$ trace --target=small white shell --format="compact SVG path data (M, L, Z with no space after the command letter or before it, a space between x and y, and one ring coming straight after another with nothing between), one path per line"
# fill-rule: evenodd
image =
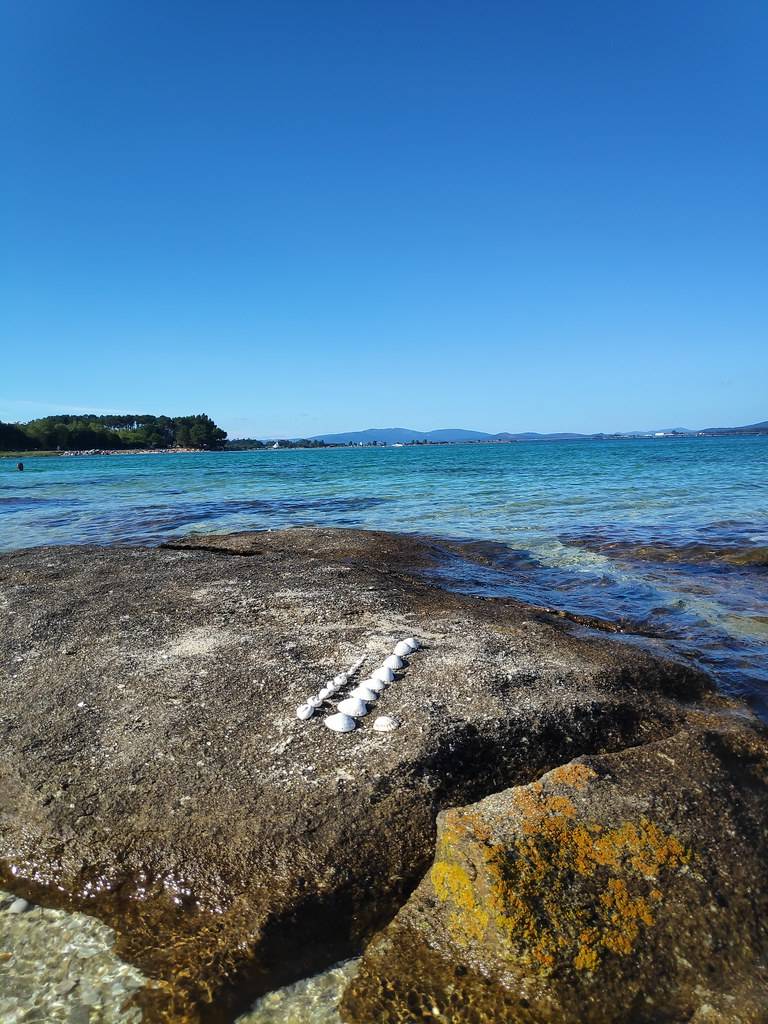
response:
M390 716L378 716L373 723L373 730L381 732L390 732L396 730L400 725L399 720Z
M414 637L406 638L404 642L409 645L412 651L418 650L421 646L420 641Z
M369 679L363 680L360 685L372 691L377 694L380 694L385 689L386 685L384 682L378 679Z
M327 699L335 692L334 688L330 686L326 686L320 689L317 696L323 701Z
M398 656L393 654L387 657L383 663L383 665L395 671L404 667L404 661Z
M354 698L355 697L368 703L378 700L378 693L361 684L355 688L350 692L350 696Z
M381 666L372 673L372 678L384 682L392 682L394 679L394 674L390 668L386 666Z
M319 708L322 705L323 701L319 696L315 695L308 698L306 703L310 706L315 709Z
M354 718L342 713L338 713L325 718L324 723L328 729L338 732L350 732L356 728L356 723Z
M333 682L339 687L343 685L348 681L348 677L346 673L341 673L334 676Z
M402 658L406 658L412 654L414 650L407 641L401 641L394 647L394 654Z
M296 715L299 720L307 720L313 716L315 708L308 703L303 703L296 709Z
M337 706L338 711L345 715L355 718L362 717L368 713L368 709L366 703L358 697L350 697L340 702Z

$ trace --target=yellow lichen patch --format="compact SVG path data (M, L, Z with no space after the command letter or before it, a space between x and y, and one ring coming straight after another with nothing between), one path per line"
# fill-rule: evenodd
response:
M560 965L570 964L579 971L597 971L605 954L630 955L644 930L655 925L651 906L657 908L663 899L663 884L672 872L690 861L690 854L680 841L645 818L611 827L603 823L578 820L576 808L570 799L549 791L541 782L518 789L511 796L518 820L518 837L501 842L492 840L492 830L480 811L450 819L448 829L442 828L437 860L431 874L436 896L445 903L451 935L463 945L479 942L493 946L506 961L528 964L544 976ZM468 870L456 861L469 843L474 861ZM568 785L585 786L591 775L579 771Z
M600 899L604 912L603 917L605 927L601 940L604 947L614 952L626 955L631 952L639 933L639 926L641 922L649 926L653 925L654 920L647 902L643 896L631 896L625 880L613 878L608 881L605 891L601 894Z
M566 785L579 790L585 789L589 781L597 777L597 773L593 769L586 765L578 763L571 763L557 768L551 771L548 776L548 782L562 785Z
M448 920L449 928L453 938L462 946L481 940L489 924L489 915L478 902L472 883L466 871L457 864L437 860L431 870L431 880L436 894L442 901L451 903L455 909L449 913Z

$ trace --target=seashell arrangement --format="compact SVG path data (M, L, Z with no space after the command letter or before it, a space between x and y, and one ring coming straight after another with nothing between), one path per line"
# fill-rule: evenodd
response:
M350 693L350 696L354 698L358 698L368 703L376 701L380 694L370 689L362 684L353 689Z
M386 684L380 680L370 678L363 681L360 685L370 690L379 695L386 688Z
M394 681L396 671L406 668L406 659L421 646L419 641L412 637L398 643L393 651L375 671L352 690L347 697L338 701L336 712L323 720L326 727L335 732L350 732L356 729L357 721L369 713L369 706L377 702L388 685ZM365 660L362 656L345 672L339 673L296 709L297 719L304 721L311 719L324 703L334 697L358 672ZM400 727L400 721L392 716L380 715L374 720L373 727L376 732L391 732Z
M392 682L395 678L392 669L383 665L373 672L371 677L375 680L379 680L385 683Z
M373 723L373 730L380 732L390 732L396 730L400 724L399 720L390 716L378 716Z
M368 714L368 710L367 703L358 697L350 697L340 701L337 705L337 710L342 713L351 717L356 718L363 717Z
M336 713L325 719L325 723L326 727L335 732L348 732L353 731L356 727L355 719L343 713Z

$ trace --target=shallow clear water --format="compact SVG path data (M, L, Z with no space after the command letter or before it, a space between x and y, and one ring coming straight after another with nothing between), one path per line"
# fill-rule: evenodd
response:
M16 472L16 460L0 459L0 548L72 543L153 543L192 531L215 532L311 524L378 528L478 540L478 562L449 558L438 574L445 584L478 593L506 594L531 602L624 621L632 628L664 636L712 670L726 689L744 695L762 714L768 712L768 566L765 561L739 566L705 552L742 552L768 546L768 437L564 442L219 453L28 458L24 473Z
M131 1001L138 991L152 983L135 968L120 960L114 950L114 932L110 927L87 915L30 905L20 914L11 910L17 899L10 893L0 889L0 1023L9 1024L140 1024L143 1014ZM272 992L259 999L249 1011L237 1018L236 1024L342 1024L337 1008L345 987L357 971L359 960L351 960L335 965L321 973Z

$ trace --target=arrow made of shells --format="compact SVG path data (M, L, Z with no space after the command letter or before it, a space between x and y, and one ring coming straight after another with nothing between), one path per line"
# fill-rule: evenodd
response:
M357 720L368 714L370 706L379 699L387 685L395 679L395 671L404 668L408 657L421 646L413 636L396 644L393 654L385 659L381 666L352 690L348 696L337 703L337 712L324 719L325 726L335 732L350 732L356 728ZM360 658L350 669L338 675L297 708L297 719L308 720L351 679L364 663L365 658ZM377 731L392 731L399 726L397 720L388 716L379 716L372 727Z

